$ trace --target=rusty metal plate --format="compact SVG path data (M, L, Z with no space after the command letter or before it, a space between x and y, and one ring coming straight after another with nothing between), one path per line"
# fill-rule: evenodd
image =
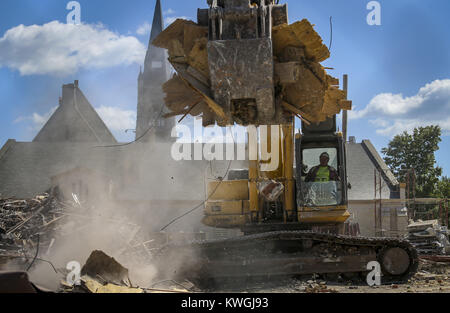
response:
M249 124L268 123L274 118L275 112L274 89L274 69L272 49L272 42L270 38L260 38L262 39L240 40L233 40L211 41L208 44L208 61L210 70L212 89L214 93L214 98L217 103L224 108L225 112L231 117L232 106L236 103L240 105L244 104L244 108L240 107L238 111L242 111L244 115L248 114L248 116L235 116L240 113L236 113L231 119L241 124ZM246 110L247 106L254 106L257 111L254 115L251 110Z

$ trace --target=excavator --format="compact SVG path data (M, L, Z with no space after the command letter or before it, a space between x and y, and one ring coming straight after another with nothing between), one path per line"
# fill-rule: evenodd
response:
M406 241L394 238L370 238L344 236L343 226L350 216L348 209L348 190L351 186L347 180L346 141L342 133L338 132L336 117L340 111L352 109L346 91L338 88L339 82L327 74L319 63L329 57L329 51L307 20L288 25L287 4L269 0L208 0L209 9L198 9L198 22L177 21L166 29L152 44L169 50L169 60L177 72L172 80L164 86L167 106L177 114L183 113L195 115L203 114L204 124L239 125L260 128L254 139L257 144L247 170L231 170L225 178L208 183L203 224L215 228L240 229L244 235L235 238L165 246L160 252L161 267L168 273L195 281L219 281L235 277L265 277L307 275L316 274L331 277L341 276L365 278L369 271L368 264L375 261L379 264L383 283L404 282L417 272L418 258L416 250ZM308 179L308 175L318 162L325 151L337 179L320 181ZM261 149L278 152L278 167L267 170L269 160L262 157ZM185 91L182 98L185 102L190 92L193 100L175 109L175 94ZM302 121L301 131L296 133L295 127L296 117ZM200 53L204 53L204 66L201 65ZM200 34L189 44L196 32Z

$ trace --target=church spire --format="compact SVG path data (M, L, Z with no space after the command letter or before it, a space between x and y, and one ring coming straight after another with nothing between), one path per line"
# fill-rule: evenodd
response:
M164 119L162 116L164 112L164 93L162 89L163 84L168 80L170 74L169 70L170 68L167 61L167 54L165 50L152 45L152 41L163 31L163 19L161 1L156 0L156 2L149 44L143 69L140 72L138 79L138 102L136 136L140 141L147 142L154 140L159 141L170 141L172 128L175 126L175 118Z
M152 64L159 64L166 61L166 56L164 50L160 48L155 47L152 42L164 29L162 8L160 0L157 0L156 2L150 38L144 66L144 72L147 72L153 68ZM164 71L166 70L166 66L163 65Z
M150 46L152 41L163 31L163 16L161 4L160 0L157 0L155 7L155 10L153 20L149 46Z

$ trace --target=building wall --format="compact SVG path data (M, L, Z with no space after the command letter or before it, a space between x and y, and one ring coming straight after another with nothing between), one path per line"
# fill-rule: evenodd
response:
M408 223L408 217L401 211L405 206L398 202L391 202L391 203L384 201L382 205L382 224L383 236L392 237L400 237L406 234ZM352 215L350 220L359 224L362 237L363 236L372 237L377 235L375 227L375 207L373 199L372 201L349 201L349 210ZM394 216L396 213L397 219L397 227L395 224L395 220Z
M370 158L362 144L350 143L347 146L347 170L348 182L353 186L349 191L349 200L370 200L374 199L375 193L375 174L376 166ZM384 177L382 180L382 190L381 199L389 199L391 195L391 191ZM376 195L379 199L379 194Z

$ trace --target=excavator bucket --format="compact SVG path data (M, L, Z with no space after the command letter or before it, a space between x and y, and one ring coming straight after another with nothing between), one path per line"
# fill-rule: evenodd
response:
M346 93L338 88L339 81L327 74L325 68L319 63L330 57L330 52L309 21L305 20L288 25L287 4L277 4L272 0L211 0L209 9L198 9L198 23L190 21L178 19L159 35L152 43L156 46L168 49L169 59L177 74L162 87L166 93L165 104L173 112L169 115L190 115L202 117L204 126L214 125L225 126L236 124L245 125L275 125L290 124L296 116L309 123L321 123L343 110L351 110L351 101L346 100Z

